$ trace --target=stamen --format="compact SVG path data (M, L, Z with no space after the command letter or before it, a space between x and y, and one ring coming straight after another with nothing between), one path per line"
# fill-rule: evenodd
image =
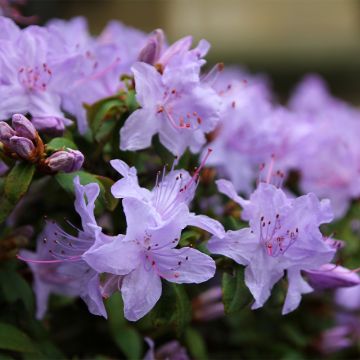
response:
M20 260L30 263L41 264L49 264L62 263L68 261L77 261L81 259L81 256L77 256L69 257L65 259L49 260L37 260L29 259L25 258L18 254L15 256Z

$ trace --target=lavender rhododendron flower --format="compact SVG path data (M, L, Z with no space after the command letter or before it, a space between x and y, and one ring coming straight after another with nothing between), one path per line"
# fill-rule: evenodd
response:
M222 176L225 176L231 180L238 191L249 194L253 189L253 184L258 172L259 164L266 162L271 154L276 156L278 166L284 169L290 161L290 147L289 140L292 136L290 126L294 120L286 110L281 108L274 108L271 103L269 90L264 79L252 77L243 72L232 69L220 73L213 85L221 98L223 105L220 115L221 120L218 127L213 136L214 140L210 144L214 151L214 155L209 160L207 165L216 167Z
M188 146L192 152L198 152L205 143L205 134L215 129L219 119L219 113L221 105L220 98L212 88L205 82L201 81L197 72L192 70L194 66L190 64L191 72L186 67L173 68L168 66L162 75L155 67L148 64L139 62L132 66L135 82L137 100L141 107L130 116L121 130L121 142L120 146L122 150L137 150L149 147L153 136L158 133L161 143L175 155L182 155Z
M59 67L51 57L49 33L43 28L35 26L30 26L20 32L10 40L0 38L1 51L0 52L0 67L2 71L0 75L0 96L2 100L0 107L0 120L8 119L13 113L29 113L34 116L55 116L67 123L68 123L60 107L61 101L59 94L59 87L64 85L65 74L59 71ZM8 20L0 17L0 27L6 26Z
M82 256L89 248L95 248L104 241L113 240L101 233L101 229L96 223L94 215L95 201L99 194L99 186L95 182L84 186L80 184L78 176L74 180L74 186L76 195L75 208L81 218L82 230L78 229L77 237L67 233L54 222L48 221L43 234L38 240L36 253L25 251L20 253L19 258L28 262L34 273L35 280L34 285L38 303L38 317L42 317L46 310L47 299L50 293L54 293L66 295L79 296L85 301L91 313L106 317L106 312L100 291L100 285L99 274L83 260Z
M287 197L285 193L280 189L268 182L259 184L248 200L242 198L238 196L232 184L225 180L217 181L219 191L225 194L243 207L242 219L249 222L250 227L235 231L228 231L223 238L215 236L208 242L208 248L212 253L225 255L246 267L245 274L245 282L255 300L252 309L262 307L271 294L272 287L283 277L286 269L288 284L288 290L282 312L286 314L296 309L301 301L301 295L312 291L311 287L302 279L301 270L314 269L332 260L336 250L327 243L319 230L320 224L331 222L332 216L330 204L328 200L319 201L314 194L309 194L292 199ZM270 167L267 181L270 181L271 171Z
M219 236L223 234L223 227L214 220L202 215L196 215L189 212L188 203L194 195L198 173L191 177L185 171L173 170L158 183L152 192L140 187L138 183L135 169L127 167L125 163L118 160L112 163L122 174L124 178L114 185L113 192L119 197L123 197L123 206L126 217L127 227L126 235L114 241L105 243L97 248L88 250L83 256L86 262L97 271L120 276L117 283L123 297L125 317L129 320L136 321L142 317L151 310L159 299L162 291L161 279L176 283L199 283L210 279L215 274L215 263L210 257L195 249L188 247L177 248L181 235L181 231L188 225L197 226ZM116 279L110 277L107 288L114 288L111 284L116 284Z
M60 89L62 104L65 110L77 117L79 132L83 134L87 129L87 124L85 104L91 104L101 99L115 94L124 87L120 79L120 75L130 73L130 67L136 60L137 55L146 39L146 34L113 21L97 39L90 36L86 22L83 18L75 18L69 21L53 20L48 24L49 33L56 39L54 52L59 53L61 61L66 67L66 71L72 75L72 82L66 88ZM74 33L79 35L74 37Z
M295 155L295 166L301 173L300 185L303 192L314 192L318 197L330 199L336 217L340 217L345 214L350 204L351 200L360 196L360 183L359 179L360 167L360 149L357 135L360 130L360 111L345 103L333 98L328 92L324 84L317 78L307 78L300 86L290 103L294 109L298 120L294 132L301 130L298 149Z

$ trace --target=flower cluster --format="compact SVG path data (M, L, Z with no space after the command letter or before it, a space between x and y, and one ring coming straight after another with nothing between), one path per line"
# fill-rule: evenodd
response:
M44 26L18 27L12 19L0 17L0 222L4 224L4 235L7 239L19 225L31 223L38 236L32 250L22 248L27 242L15 241L10 250L20 248L17 257L30 265L37 306L36 318L43 319L47 313L49 297L53 294L82 299L92 314L112 318L111 299L121 295L124 317L132 323L157 312L171 290L187 299L164 312L169 319L153 322L167 330L180 327L173 313L180 312L188 323L215 320L248 305L245 292L251 293L252 309L262 308L274 292L283 304L282 314L286 315L299 307L303 295L315 291L319 293L338 288L335 300L350 311L359 308L359 277L348 263L340 265L347 240L355 233L349 224L358 207L352 201L360 196L360 146L357 137L360 131L360 111L333 97L322 80L314 75L305 78L296 89L287 106L277 103L265 75L250 75L240 68L225 68L220 62L208 71L203 70L210 45L205 39L193 47L191 35L169 45L161 28L147 34L112 20L97 37L90 35L85 19L53 20ZM349 323L339 321L338 326L323 333L319 349L336 338L335 349L348 346ZM150 349L145 358L178 354L179 358L188 359L187 350L179 342L171 342L155 351L153 340L148 340ZM198 287L189 300L182 284L208 283ZM80 218L61 227L59 219L71 217L74 208ZM275 286L280 281L287 291L279 292ZM332 232L341 229L338 241ZM166 162L176 156L170 169ZM38 220L46 214L45 226ZM330 224L341 217L343 223Z

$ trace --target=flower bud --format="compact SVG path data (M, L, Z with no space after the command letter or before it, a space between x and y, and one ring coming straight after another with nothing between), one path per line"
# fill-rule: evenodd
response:
M313 288L317 290L332 289L342 287L349 287L354 286L360 284L360 277L354 272L346 268L332 264L323 264L319 269L315 270L310 270L304 271L307 277L309 283Z
M48 117L33 117L32 119L32 123L39 132L46 133L52 135L62 135L65 129L65 125L63 119L54 116L50 116Z
M4 143L5 145L9 146L9 142L11 137L17 134L15 132L6 122L2 121L0 123L0 141Z
M56 172L61 171L68 173L76 171L81 168L84 161L84 156L80 151L69 149L65 150L67 151L63 150L56 152L46 159L46 164L51 170Z
M24 116L21 114L14 114L12 117L12 125L15 131L17 136L23 137L31 140L35 140L37 136L37 132L35 128L31 122Z
M163 46L164 42L164 34L162 30L160 29L156 29L153 33L148 39L146 44L142 50L141 50L139 55L138 58L139 61L147 63L152 65L156 63L158 60L160 56L161 50Z
M29 159L33 156L36 151L36 149L32 141L24 137L14 136L10 138L9 146L11 151L15 152L17 155L24 159Z

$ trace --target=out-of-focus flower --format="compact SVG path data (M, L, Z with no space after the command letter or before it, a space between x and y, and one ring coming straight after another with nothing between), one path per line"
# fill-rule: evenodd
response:
M115 21L111 22L97 38L90 36L85 18L78 17L67 21L57 19L50 21L47 27L55 43L53 47L52 54L62 66L63 72L71 76L71 81L66 87L62 87L59 91L64 109L76 117L78 128L81 134L85 133L88 127L84 104L91 104L99 100L115 94L125 86L120 80L121 74L129 74L131 65L135 63L138 54L147 39L146 34Z
M64 119L52 116L45 116L43 117L33 117L32 119L32 123L37 130L42 133L48 134L54 136L62 135L65 129L65 126L71 125L72 123L69 119Z
M290 102L295 115L298 119L293 131L301 133L298 148L292 153L295 157L294 167L299 170L301 175L300 182L301 189L304 193L313 192L320 198L330 198L336 218L343 216L349 207L351 200L360 196L360 146L356 135L360 130L360 111L343 102L332 97L321 79L314 77L307 77L299 86Z
M208 242L208 248L212 253L221 254L231 258L238 263L246 266L245 273L245 282L254 297L255 301L252 308L256 309L262 306L270 296L272 287L282 278L286 269L289 286L282 313L286 314L296 309L301 301L301 295L312 291L311 287L305 282L301 275L301 270L308 270L316 268L331 261L336 250L327 243L319 230L320 224L331 222L332 214L329 200L319 201L314 194L309 194L295 198L288 198L282 190L269 183L260 183L248 201L238 196L232 184L224 179L217 181L219 191L225 194L243 207L242 219L249 222L250 227L235 231L228 231L223 238L215 236ZM267 181L270 181L271 165Z
M335 300L337 304L345 309L350 310L359 310L360 308L360 285L356 285L358 286L355 286L337 290L335 296Z
M75 177L74 184L76 197L75 202L75 209L81 218L82 230L78 229L77 237L69 234L52 221L47 221L44 232L37 240L37 249L35 253L22 249L18 257L28 263L34 274L34 288L37 298L37 317L42 318L47 308L47 300L50 293L54 293L81 297L87 303L90 313L107 317L100 290L99 274L94 270L83 260L82 256L89 248L97 246L104 241L109 241L113 239L102 234L101 229L96 223L94 215L95 201L99 194L99 186L95 182L84 186L80 184L79 177Z
M64 116L60 108L60 104L61 100L59 94L60 85L65 85L64 79L70 80L63 71L60 71L59 66L51 57L49 49L51 46L51 41L50 36L46 29L36 26L31 26L20 31L9 40L0 38L0 65L2 69L0 76L0 97L2 100L0 106L0 119L4 120L10 117L14 113L29 113L33 116L55 116L62 120ZM6 20L0 17L0 27L6 26Z
M145 355L144 360L191 360L187 353L186 349L176 340L171 341L166 343L157 349L155 351L155 346L153 340L149 338L144 338L149 346L149 349Z
M222 291L220 286L215 286L203 292L192 300L193 314L194 319L198 321L209 321L214 320L220 318L224 316L224 306L222 300Z
M68 173L73 172L79 170L82 166L84 161L84 157L82 153L77 150L68 149L66 150L62 150L56 152L50 156L45 160L45 164L51 171L58 172L60 171Z
M206 165L216 167L220 175L231 180L237 191L248 194L253 190L260 164L266 163L271 155L276 157L278 167L287 170L291 164L291 149L295 140L291 128L295 123L296 119L284 108L272 106L271 97L266 78L251 76L240 70L231 68L221 72L212 85L219 95L223 105L221 109L219 125L211 136L211 142L209 146L214 149L214 154Z
M360 284L360 277L354 272L344 267L332 264L323 264L319 269L313 270L308 270L304 271L306 277L312 288L316 290L331 289L342 287L351 287Z

